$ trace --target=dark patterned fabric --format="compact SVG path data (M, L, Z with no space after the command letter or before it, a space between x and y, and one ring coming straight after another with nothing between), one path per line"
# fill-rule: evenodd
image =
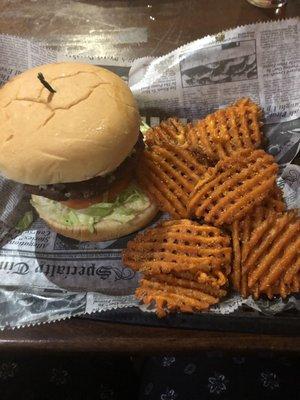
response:
M254 356L240 355L231 356L218 352L208 352L192 357L167 356L151 358L145 365L140 390L140 399L147 400L239 400L281 399L300 400L300 395L299 366L300 366L299 357L288 357L267 355L263 356L258 355Z
M41 356L34 354L25 356L6 354L0 356L0 399L35 400L61 399L68 400L86 399L113 400L126 399L155 400L261 400L283 399L300 400L299 357L294 356L264 355L228 355L221 352L198 353L194 357L170 355L146 358L115 358L108 360L99 355L81 354L69 354L56 356L50 355Z
M0 400L79 400L88 400L93 399L102 400L137 399L139 381L136 376L131 361L125 358L106 359L99 355L79 354L71 354L55 356L51 355L40 356L34 354L25 356L0 355Z

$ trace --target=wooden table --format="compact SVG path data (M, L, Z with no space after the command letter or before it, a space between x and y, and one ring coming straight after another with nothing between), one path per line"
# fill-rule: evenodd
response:
M60 37L62 43L78 44L78 40L85 40L79 35L89 35L89 44L94 43L96 47L102 41L100 50L105 54L114 54L135 58L148 55L155 56L160 55L188 42L209 34L213 34L237 26L255 22L300 15L300 0L288 0L288 6L277 11L254 7L245 0L131 0L127 1L91 0L50 0L27 1L23 0L0 0L0 27L2 33L14 34L41 39L51 44L58 44ZM111 34L111 42L107 39L103 44L103 35L108 38ZM76 35L72 41L68 35ZM113 31L119 35L113 35Z
M103 34L113 39L100 46L99 51L110 55L117 54L126 57L139 57L147 55L157 56L204 35L219 32L234 26L283 17L292 17L300 14L300 0L290 0L287 7L278 11L260 9L251 5L245 0L197 0L167 1L163 0L131 1L116 1L84 0L71 2L66 0L41 0L37 2L0 0L0 24L2 33L33 37L46 41L53 46L59 45L72 35L77 35L75 40L80 41L81 35L86 35L99 46L99 38ZM55 352L84 351L113 352L118 353L191 352L206 349L221 349L233 351L246 351L268 350L300 352L300 337L295 337L186 330L133 326L78 319L68 321L0 333L0 351L48 351Z
M300 337L294 337L271 335L264 335L200 331L192 330L146 327L77 319L60 322L48 325L25 328L13 331L9 330L0 333L0 352L53 352L57 353L66 352L92 352L130 354L179 353L177 352L192 353L203 350L221 350L233 352L241 352L270 350L281 352L293 352L300 353Z

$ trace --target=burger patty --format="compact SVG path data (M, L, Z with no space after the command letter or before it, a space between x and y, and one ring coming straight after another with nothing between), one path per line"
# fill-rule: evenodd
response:
M133 175L134 171L136 167L140 156L144 148L143 136L140 133L138 140L133 149L132 153L111 173L105 176L98 176L85 181L44 185L35 186L33 185L24 185L24 188L28 193L46 197L53 200L60 201L64 201L72 199L88 199L99 195L108 190L111 184L128 177L128 175Z

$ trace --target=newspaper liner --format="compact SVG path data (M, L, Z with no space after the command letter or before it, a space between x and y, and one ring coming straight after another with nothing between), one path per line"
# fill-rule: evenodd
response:
M153 125L166 115L178 115L191 120L202 116L243 96L250 96L264 107L266 119L265 133L269 141L266 149L275 156L281 167L281 172L278 183L283 189L288 208L300 207L300 167L291 163L299 151L300 143L300 98L298 94L300 86L300 67L296 62L299 51L299 22L296 18L277 22L259 23L236 28L197 40L156 59L148 57L132 61L115 58L95 57L91 49L84 54L89 58L80 57L73 52L68 54L47 50L39 43L22 38L0 35L0 81L4 82L21 71L41 63L68 60L82 61L104 66L122 76L129 84L139 102L142 113L147 116L147 122ZM30 207L27 197L22 190L22 186L0 178L0 270L1 277L0 298L1 307L0 328L25 326L51 322L83 314L138 305L133 295L139 275L121 265L120 256L121 250L133 235L114 241L99 243L80 243L60 236L49 230L41 220L37 219L27 231L20 233L14 228L18 220ZM233 292L227 299L213 308L211 312L225 314L235 311L243 304L267 314L274 314L292 307L300 309L300 302L293 295L286 301L278 300L270 301L243 299Z

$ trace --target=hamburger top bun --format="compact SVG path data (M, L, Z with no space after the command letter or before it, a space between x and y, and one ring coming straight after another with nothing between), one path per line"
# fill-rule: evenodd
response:
M158 211L157 207L154 203L150 203L149 207L148 207L137 215L131 220L125 223L112 220L104 220L97 223L94 227L94 232L90 232L87 226L69 227L59 223L53 219L41 209L36 207L36 209L40 217L46 222L49 227L61 235L81 241L92 241L96 242L116 239L134 232L144 227L152 221Z
M8 82L0 90L0 173L6 177L21 183L39 185L80 181L111 172L128 156L138 138L140 120L137 105L130 90L124 81L113 73L103 68L86 64L74 63L60 63L40 66L24 72ZM36 77L40 71L56 92L51 94Z

